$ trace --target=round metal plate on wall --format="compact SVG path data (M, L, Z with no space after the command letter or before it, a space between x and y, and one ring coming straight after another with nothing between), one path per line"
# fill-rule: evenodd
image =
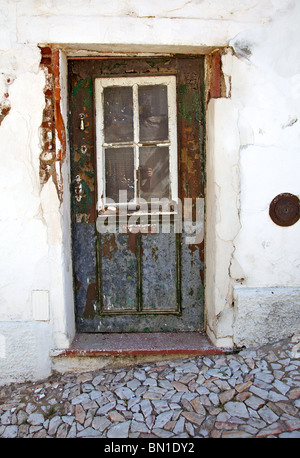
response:
M283 193L276 196L272 201L269 208L269 213L270 217L274 223L280 226L290 226L294 224L299 220L300 214L300 203L299 198L295 195L288 193Z

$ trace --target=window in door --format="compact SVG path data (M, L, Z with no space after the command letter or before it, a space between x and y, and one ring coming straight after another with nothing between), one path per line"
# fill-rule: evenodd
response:
M98 210L102 210L108 204L115 203L116 207L120 206L120 190L127 197L127 201L138 205L141 199L149 203L153 199L167 199L171 201L176 201L178 196L177 187L177 150L176 117L176 80L175 76L157 77L111 78L97 78L95 82L96 104L96 122L98 181Z

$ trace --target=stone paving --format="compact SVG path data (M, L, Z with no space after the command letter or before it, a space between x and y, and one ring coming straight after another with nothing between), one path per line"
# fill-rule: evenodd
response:
M300 356L296 339L288 339L262 347L243 350L237 353L209 356L193 357L181 360L169 360L123 368L98 370L93 372L76 374L56 374L41 382L16 384L0 387L0 438L126 438L238 438L259 437L300 438Z

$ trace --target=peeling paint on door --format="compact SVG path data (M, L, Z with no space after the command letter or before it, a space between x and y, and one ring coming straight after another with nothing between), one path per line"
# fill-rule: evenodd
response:
M132 332L201 330L204 326L203 280L204 260L204 245L202 240L196 244L186 244L184 234L177 234L171 221L171 233L162 233L161 220L156 226L156 231L132 232L130 221L122 221L116 233L98 233L96 229L97 184L95 138L94 79L102 77L164 75L175 75L177 82L178 178L178 195L183 202L186 197L193 200L204 197L204 146L205 130L204 113L205 109L204 56L167 57L139 59L131 58L69 60L70 128L72 192L72 207L74 286L76 302L77 329L82 332ZM80 177L80 199L76 199L76 177ZM150 219L147 227L152 228Z

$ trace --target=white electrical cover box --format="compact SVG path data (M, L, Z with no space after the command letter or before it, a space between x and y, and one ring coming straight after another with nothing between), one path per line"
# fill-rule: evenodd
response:
M49 321L50 316L49 311L49 291L41 290L36 290L32 291L32 307L33 319L37 321Z

